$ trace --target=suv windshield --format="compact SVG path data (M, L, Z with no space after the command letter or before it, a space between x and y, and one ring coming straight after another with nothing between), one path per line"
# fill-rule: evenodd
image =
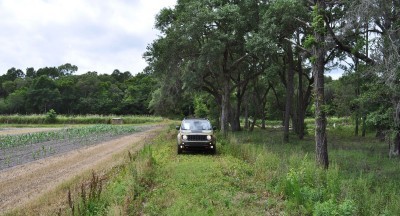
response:
M193 120L185 120L182 122L181 129L184 130L212 130L212 128L210 122L206 120L200 120L197 119Z

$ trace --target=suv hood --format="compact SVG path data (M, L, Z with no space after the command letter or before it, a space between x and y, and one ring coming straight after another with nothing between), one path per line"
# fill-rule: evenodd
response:
M213 131L211 130L181 130L181 134L184 135L198 134L205 135L213 135Z

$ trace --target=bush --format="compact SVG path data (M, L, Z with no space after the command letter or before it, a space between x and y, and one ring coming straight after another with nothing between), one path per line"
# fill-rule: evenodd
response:
M356 212L356 208L354 202L351 200L346 200L339 204L334 201L331 199L322 203L317 203L315 206L313 215L318 216L351 216L355 214Z
M56 123L57 121L57 114L54 109L50 109L46 114L45 121L48 123Z
M207 109L206 103L203 97L201 96L197 96L196 98L195 96L194 102L195 116L200 118L204 118L208 116L209 112L208 107Z

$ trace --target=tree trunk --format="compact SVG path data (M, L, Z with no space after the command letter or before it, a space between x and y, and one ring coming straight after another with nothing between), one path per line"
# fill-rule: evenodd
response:
M365 137L366 133L366 115L367 114L363 113L362 122L362 137Z
M399 155L400 145L400 131L397 131L396 138L394 139L394 143L393 143L395 147L395 151L397 152L397 155Z
M297 134L299 133L298 128L298 124L299 124L298 120L297 107L297 103L296 105L294 100L293 102L293 105L291 109L292 111L291 115L292 123L292 131L293 131Z
M257 120L255 116L254 117L252 123L250 127L250 131L253 131Z
M357 99L360 95L361 91L360 85L359 66L359 59L356 58L355 61L356 85L355 94ZM361 111L360 106L361 105L357 105L356 108L355 131L355 136L357 136L359 135L359 131L360 109Z
M236 107L231 109L231 127L232 131L239 131L241 130L240 125L240 117L241 101L241 97L238 92L237 96Z
M395 133L395 136L392 144L389 137L389 156L397 156L397 158L400 154L400 102L400 98L396 97L395 98L393 102L392 102L395 109L393 115L393 119L394 123L392 131L396 132ZM387 136L391 137L391 133ZM380 134L383 134L381 131Z
M302 60L300 55L298 55L298 100L298 107L297 111L298 115L298 137L299 139L303 139L304 137L304 128L305 112L304 107L303 84L303 75L302 64Z
M312 69L314 77L315 83L314 89L315 99L315 131L316 153L316 163L326 169L329 167L327 143L326 124L327 124L326 115L324 107L325 106L324 93L324 61L326 51L324 46L325 38L324 34L325 30L325 23L320 21L320 18L314 17L315 22L314 27L314 31L315 43L313 46L313 54L315 59L312 65ZM324 17L325 6L325 2L322 0L315 0L315 6L314 10L317 10L316 16Z
M229 117L230 99L230 90L229 79L227 80L225 80L224 85L222 88L223 92L222 91L221 110L221 116L220 120L221 130L224 136L228 136L227 135L229 128Z
M359 132L359 118L358 113L356 113L355 122L355 136L358 136Z
M261 129L266 129L266 121L265 106L266 106L264 102L262 108L264 109L262 110L261 114L262 120L261 118L262 122L261 125Z
M392 144L391 144L389 140L389 157L395 156L399 156L400 150L400 131L396 131L396 134Z
M400 131L397 131L396 137L394 142L395 150L397 153L397 155L399 155L400 147Z
M240 115L238 109L238 108L234 109L231 109L230 114L231 112L231 130L234 131L239 131L241 130L240 125Z
M287 74L288 72L286 91L286 103L285 107L284 124L284 142L289 142L289 131L290 117L292 105L293 92L294 86L294 71L293 54L291 45L289 42L285 43L288 65L288 69Z
M246 131L247 130L249 129L249 123L248 108L248 101L245 106L244 116L245 118L245 123L244 127Z

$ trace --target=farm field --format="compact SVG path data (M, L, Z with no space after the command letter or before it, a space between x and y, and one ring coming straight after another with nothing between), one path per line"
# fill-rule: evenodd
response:
M43 129L37 128L28 129L28 131L33 129L33 131L37 130L40 132L35 132L20 134L16 134L0 136L0 170L10 168L15 166L62 153L99 143L101 141L107 141L127 134L144 130L145 130L151 126L124 126L102 125L90 125L92 126L59 128L54 130ZM27 130L21 129L23 131ZM16 130L17 132L21 130Z
M144 141L150 137L163 126L154 125L147 125L138 126L128 125L95 125L67 127L43 128L13 128L1 129L0 142L0 214L16 207L20 207L33 200L50 191L66 181L91 170L95 170L100 172L112 168L118 164L121 158L115 158L118 154L133 146L133 150L137 150L144 146Z

